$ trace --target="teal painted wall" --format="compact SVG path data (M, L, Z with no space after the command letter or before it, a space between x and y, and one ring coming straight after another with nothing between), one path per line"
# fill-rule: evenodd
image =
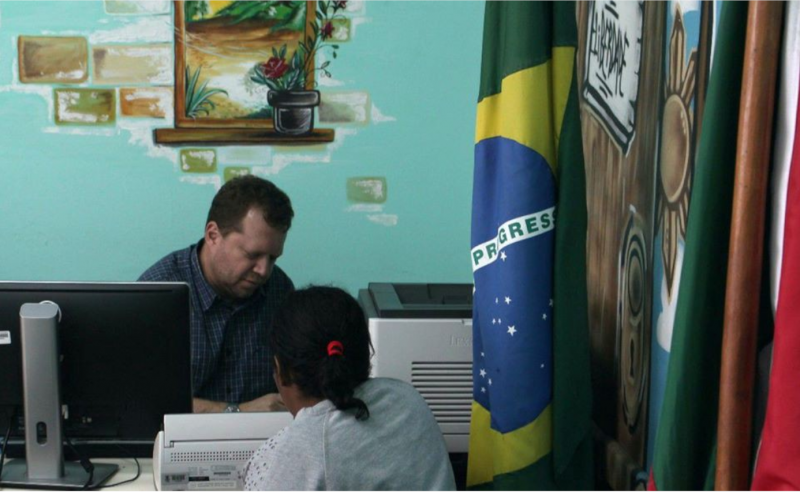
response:
M341 86L322 89L368 92L374 107L370 124L337 127L337 142L317 149L245 148L217 148L219 166L245 164L286 190L295 204L296 220L288 238L285 256L278 262L298 284L333 283L354 292L371 281L429 282L470 282L469 242L475 109L480 67L483 2L369 2L363 8L351 41L343 45L330 69ZM92 40L131 42L126 37L142 21L171 29L171 16L108 16L102 1L0 2L0 6L0 213L3 228L0 245L0 280L46 280L115 281L132 280L164 254L197 241L202 235L208 207L220 181L221 171L206 184L180 170L177 148L165 148L152 144L151 128L172 126L171 120L117 118L117 124L100 130L58 126L54 123L52 89L58 85L21 84L18 79L17 36L76 35ZM363 209L348 202L346 188L348 177L377 176L387 179L387 202Z

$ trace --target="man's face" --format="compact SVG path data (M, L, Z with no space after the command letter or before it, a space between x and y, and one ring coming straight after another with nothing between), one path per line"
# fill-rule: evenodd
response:
M209 256L208 272L204 272L210 284L221 296L234 299L244 299L249 297L269 279L276 261L282 255L287 233L271 227L264 219L262 212L256 208L251 208L241 222L241 232L234 230L223 236L214 221L207 224L204 247L208 248Z

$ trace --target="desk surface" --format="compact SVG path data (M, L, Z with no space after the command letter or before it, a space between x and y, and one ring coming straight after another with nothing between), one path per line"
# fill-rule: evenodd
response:
M152 459L141 459L140 457L139 462L141 466L141 474L135 481L119 486L108 489L109 491L155 490L153 479ZM107 483L109 485L132 479L136 475L137 465L133 459L118 458L116 459L92 459L92 463L109 463L119 465L120 469L111 477ZM12 489L0 487L0 490L33 490L31 489Z

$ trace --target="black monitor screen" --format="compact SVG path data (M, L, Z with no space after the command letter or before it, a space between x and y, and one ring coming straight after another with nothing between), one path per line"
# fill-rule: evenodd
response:
M4 435L9 425L13 425L13 436L24 437L22 358L20 334L20 308L23 304L51 301L59 305L62 315L58 330L59 337L61 393L65 437L78 444L110 445L152 443L162 424L164 413L191 413L191 388L189 294L188 285L179 283L112 283L0 282L0 435ZM11 453L16 448L12 439Z

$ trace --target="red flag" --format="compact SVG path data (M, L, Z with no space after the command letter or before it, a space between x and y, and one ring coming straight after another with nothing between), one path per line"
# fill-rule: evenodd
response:
M766 418L752 486L753 490L800 490L800 355L800 276L800 123L796 127L787 194L782 264L780 282L780 287L776 317L773 356Z

